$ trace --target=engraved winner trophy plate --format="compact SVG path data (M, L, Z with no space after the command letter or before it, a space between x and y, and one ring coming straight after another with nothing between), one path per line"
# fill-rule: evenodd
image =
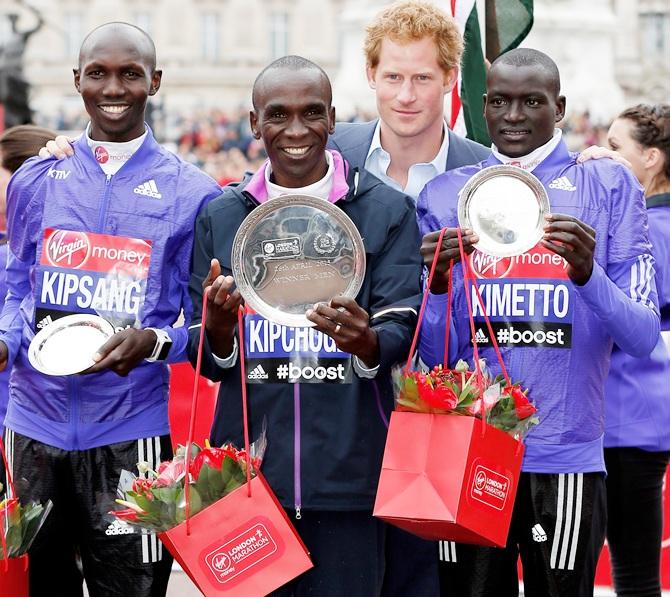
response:
M458 210L459 225L464 229L472 229L480 238L475 248L486 254L498 257L508 257L521 254L531 249L543 237L544 217L549 211L549 202L547 193L541 182L531 173L515 166L500 165L486 168L474 175L463 188L459 197Z
M303 314L317 302L326 302L338 295L355 298L361 287L365 272L365 249L359 232L348 216L338 207L327 201L313 196L296 194L274 198L254 209L241 224L233 241L232 258L232 270L237 286L248 305L264 317L282 325L301 327L314 325Z

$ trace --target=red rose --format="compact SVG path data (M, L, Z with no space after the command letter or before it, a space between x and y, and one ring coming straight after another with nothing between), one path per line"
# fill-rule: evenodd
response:
M133 522L137 521L138 517L138 512L130 508L127 508L122 510L118 510L111 512L116 518L120 520L129 522Z
M419 392L419 397L431 408L450 411L454 409L458 402L458 398L453 390L445 386L441 386L433 387L429 384L424 382L418 386Z
M136 477L133 483L132 491L152 501L154 498L153 492L151 490L153 485L153 481L139 477Z
M511 395L514 401L515 409L518 418L521 420L525 419L533 415L537 410L524 393L519 386L509 386L504 389L504 394Z
M238 456L238 452L231 446L225 446L221 448L216 448L212 447L201 450L195 457L191 465L191 473L196 480L199 475L203 465L207 464L211 469L220 470L226 457L231 458L237 462Z
M179 459L180 460L174 460L161 462L158 469L158 476L153 483L153 487L164 487L174 485L180 481L185 474L185 464L183 460Z

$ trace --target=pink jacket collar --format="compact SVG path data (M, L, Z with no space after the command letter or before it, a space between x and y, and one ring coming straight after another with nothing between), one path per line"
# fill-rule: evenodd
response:
M349 190L346 178L347 174L347 165L339 152L332 150L326 150L332 155L334 164L333 185L328 199L332 204L346 196ZM266 170L269 166L269 160L266 160L249 181L244 190L253 196L259 203L263 203L267 201L268 197L265 181L265 174Z

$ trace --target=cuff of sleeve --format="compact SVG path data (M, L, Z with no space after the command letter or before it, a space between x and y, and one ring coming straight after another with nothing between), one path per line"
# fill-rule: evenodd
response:
M372 379L376 377L378 370L379 372L380 364L372 368L367 368L363 363L358 357L354 355L352 361L352 365L355 372L360 378L367 379Z
M239 350L238 346L237 337L233 337L233 347L231 353L228 357L223 358L219 357L212 352L212 356L215 362L220 368L227 369L234 367L237 361L238 354Z
M594 261L592 273L588 281L582 286L575 285L574 287L579 295L592 309L596 308L598 314L601 319L606 319L611 315L609 305L603 299L608 296L607 287L609 280L603 269L598 263Z

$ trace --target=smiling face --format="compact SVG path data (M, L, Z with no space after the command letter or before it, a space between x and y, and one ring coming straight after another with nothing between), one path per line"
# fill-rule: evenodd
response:
M266 72L254 90L254 109L250 114L251 127L255 137L263 140L271 164L274 181L278 185L289 188L303 187L320 180L327 172L325 149L329 134L335 130L335 111L331 104L331 90L327 79L318 69L310 68L295 70L277 67Z
M501 153L510 157L520 157L528 154L549 141L553 136L555 125L563 118L565 111L565 97L558 95L558 84L544 68L538 65L528 66L517 66L498 62L490 69L487 79L487 93L484 97L485 103L484 113L491 138Z
M123 142L137 138L143 134L146 103L149 96L155 94L160 86L161 72L154 69L154 61L147 40L140 31L128 26L104 26L91 34L82 48L79 68L74 71L75 86L81 95L87 112L91 119L91 137L98 141Z
M403 138L430 136L440 137L443 129L444 113L444 96L452 89L457 77L457 68L445 72L439 65L437 44L429 36L419 40L400 43L387 38L382 41L379 54L379 62L375 68L367 67L367 76L370 87L375 90L377 107L382 124L382 134Z

